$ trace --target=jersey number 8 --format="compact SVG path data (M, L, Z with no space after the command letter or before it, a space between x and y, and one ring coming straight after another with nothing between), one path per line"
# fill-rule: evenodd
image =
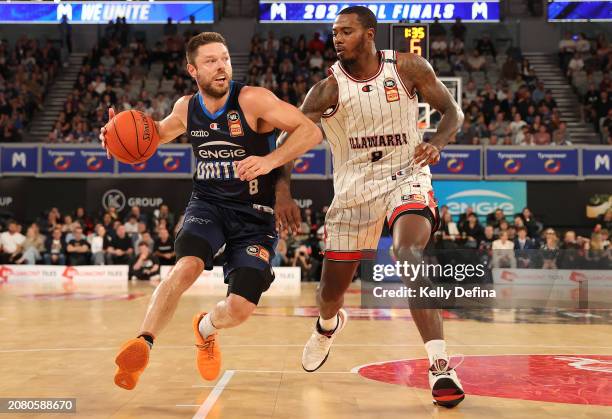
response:
M254 195L258 193L258 179L254 179L249 182L249 193L250 195Z
M381 159L382 157L383 152L379 150L377 151L373 151L371 154L371 162L375 162Z

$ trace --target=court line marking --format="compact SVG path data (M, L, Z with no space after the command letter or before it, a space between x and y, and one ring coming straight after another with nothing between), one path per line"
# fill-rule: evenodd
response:
M174 406L179 407L198 407L201 405L197 404L177 404Z
M512 344L449 344L450 347L483 348L542 348L565 349L589 349L593 350L600 349L612 349L612 346L573 345L550 345L544 344L534 345ZM71 347L69 348L30 348L0 349L0 353L38 352L69 351L106 351L117 350L117 347ZM335 344L334 347L368 347L377 348L381 347L402 348L422 348L424 344L392 344L379 343L375 344ZM273 347L303 347L303 344L237 344L233 345L223 345L224 348ZM193 348L193 345L185 345L181 346L155 346L156 349L182 349Z
M235 372L234 370L227 370L220 379L215 386L204 402L193 417L193 419L202 419L206 417L227 385L231 379Z

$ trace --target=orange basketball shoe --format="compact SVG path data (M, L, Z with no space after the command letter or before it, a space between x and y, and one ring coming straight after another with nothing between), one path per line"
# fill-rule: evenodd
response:
M121 348L114 361L118 367L114 379L115 385L131 391L136 385L140 376L148 364L149 358L150 348L143 336L128 340Z
M205 338L203 338L199 331L199 326L200 320L208 313L202 312L195 315L193 319L193 327L196 339L196 348L197 346L196 360L197 366L201 376L206 380L210 381L214 380L219 376L221 365L221 353L217 339L217 333L214 333Z

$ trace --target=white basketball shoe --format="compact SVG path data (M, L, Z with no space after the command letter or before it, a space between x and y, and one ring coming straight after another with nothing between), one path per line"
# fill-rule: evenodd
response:
M442 357L434 357L434 361L429 370L429 382L432 392L433 402L438 405L450 408L454 407L460 403L465 397L463 389L454 368L450 367L448 358Z
M336 329L330 332L326 332L322 330L317 319L315 329L305 346L303 351L302 362L303 369L308 372L313 372L320 368L326 361L329 355L331 346L335 338L342 330L345 326L348 320L348 315L344 309L340 309L337 315L338 317L338 323Z

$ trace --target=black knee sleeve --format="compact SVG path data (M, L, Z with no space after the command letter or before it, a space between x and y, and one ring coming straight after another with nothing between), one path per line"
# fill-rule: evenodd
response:
M249 301L257 305L262 294L267 291L274 280L274 274L272 270L268 268L262 270L249 267L242 267L232 270L226 277L225 282L228 283L228 295L232 293L243 297Z
M206 240L200 237L187 232L183 229L181 229L178 234L175 241L175 245L176 261L185 256L193 256L202 259L205 265L206 270L213 270L213 253L212 248Z

